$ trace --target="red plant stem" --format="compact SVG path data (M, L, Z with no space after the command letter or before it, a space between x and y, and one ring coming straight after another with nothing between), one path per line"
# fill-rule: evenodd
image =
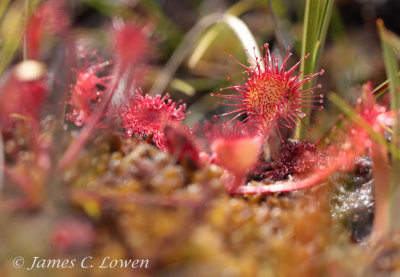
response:
M332 161L327 161L328 166L322 169L318 172L313 172L310 177L297 181L289 181L271 185L257 186L241 186L233 193L240 194L251 194L266 193L285 192L298 190L310 187L319 184L331 175L340 168L344 166L345 167L351 165L354 160L356 153L348 152L340 158L337 158Z

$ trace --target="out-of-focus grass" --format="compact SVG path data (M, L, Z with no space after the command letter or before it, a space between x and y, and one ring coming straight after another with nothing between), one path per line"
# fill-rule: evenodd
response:
M383 55L387 75L389 80L390 100L391 111L395 111L394 115L392 139L390 148L392 153L400 147L400 112L399 114L400 106L400 81L398 76L399 68L394 49L400 50L400 38L385 28L383 21L379 19L377 23L382 45ZM390 201L390 228L394 230L400 227L400 215L398 212L400 204L400 171L398 170L400 167L400 157L395 155L392 158L392 166L390 195L388 197Z
M27 21L30 15L36 8L41 1L39 0L22 0L16 1L2 0L0 4L0 42L0 77L5 72L23 42L24 29Z
M2 0L0 3L0 19L2 19L7 7L11 1L12 0Z
M188 66L191 68L195 67L201 58L214 41L223 30L226 26L218 24L213 26L206 32L202 36L196 46L188 62ZM231 15L239 17L242 14L256 7L261 5L261 3L254 1L239 1L230 7L225 13ZM252 49L247 49L250 50Z
M166 48L166 52L171 53L173 52L175 48L179 45L184 36L183 32L180 29L169 17L156 1L152 0L141 0L140 3L141 7L153 18L155 19L157 26L158 31L169 38L161 43Z
M24 5L23 1L16 1L6 10L4 9L8 6L6 2L0 7L0 11L3 15L0 30L1 43L0 48L0 75L2 75L8 66L12 59L16 51L18 50L22 40L24 29L25 15L20 11L24 9Z
M184 59L189 53L197 41L199 37L203 34L205 30L216 24L223 23L227 25L235 34L242 45L243 49L254 49L254 55L260 59L261 55L257 44L251 32L245 23L237 17L227 14L219 14L217 13L208 15L200 20L186 35L182 42L171 57L158 76L154 84L149 93L151 95L164 91L169 82Z
M84 0L85 3L91 6L102 13L107 15L111 17L116 16L122 13L122 11L130 11L123 6L122 6L117 3L107 0Z

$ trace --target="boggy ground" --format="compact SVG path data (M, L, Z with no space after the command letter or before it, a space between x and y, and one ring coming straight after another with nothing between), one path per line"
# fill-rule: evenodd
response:
M10 215L2 224L7 223L8 227L2 230L10 237L17 237L28 226L45 225L53 230L50 238L44 238L39 229L30 229L31 235L24 239L36 248L39 242L44 242L40 249L29 251L34 255L63 259L67 257L75 258L79 261L90 254L93 268L83 269L77 266L71 269L33 270L45 274L87 274L97 276L156 276L388 276L400 267L400 234L393 234L372 246L366 243L372 226L373 208L371 165L369 158L359 159L353 172L333 175L330 181L306 190L280 194L244 196L227 194L221 181L222 169L213 164L199 169L189 162L177 163L176 159L161 151L146 141L122 140L117 136L108 134L100 136L91 143L90 151L82 152L78 160L62 177L64 191L52 208L44 208L33 213ZM150 267L133 269L99 268L106 256L111 259L148 259ZM5 245L14 252L19 245L11 238ZM70 227L60 233L57 228L62 221ZM253 179L252 185L258 185Z

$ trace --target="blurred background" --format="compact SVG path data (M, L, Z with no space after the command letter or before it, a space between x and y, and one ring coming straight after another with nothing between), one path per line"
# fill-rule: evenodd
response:
M110 23L110 16L119 16L123 18L131 18L145 23L152 43L151 53L147 58L146 72L140 85L145 92L149 91L162 70L190 30L204 17L213 13L228 13L238 17L247 25L259 46L269 42L272 51L281 56L289 45L295 54L288 63L294 65L300 58L303 20L305 1L288 0L284 1L271 0L217 1L104 1L86 0L88 1L67 1L71 11L73 26L78 37L87 38L87 33L91 33L94 40ZM389 30L400 33L400 2L395 0L337 0L333 10L326 43L321 59L320 68L325 69L325 74L317 79L324 86L320 91L326 95L332 90L347 99L354 100L356 95L352 89L369 80L378 85L386 79L376 24L376 18L382 18ZM182 61L164 91L156 93L170 92L174 99L181 99L188 104L191 113L187 118L187 124L192 125L210 115L224 113L227 108L216 104L218 100L208 95L232 84L226 80L228 76L237 81L241 82L243 68L229 58L229 54L242 63L246 63L246 56L242 46L232 30L222 23L209 28L197 37L193 47L186 52ZM310 138L316 138L336 119L329 103L325 101L325 110L314 115L325 124L319 128L314 128ZM94 41L98 50L105 43Z
M187 118L187 125L192 125L210 115L226 111L226 107L216 104L217 100L208 95L232 84L226 78L230 77L235 81L241 81L243 68L228 57L231 55L240 62L246 63L246 56L243 48L234 32L224 24L213 25L195 36L192 44L183 51L177 48L198 22L206 16L215 13L226 13L239 18L246 24L254 37L258 46L269 42L272 51L279 55L283 55L287 46L291 46L294 56L288 63L293 65L298 61L301 50L302 29L305 1L285 0L200 1L184 1L174 0L168 1L92 0L76 1L66 1L70 17L72 31L69 35L68 41L86 49L96 49L100 56L110 57L109 42L106 32L117 19L133 20L141 24L146 31L151 42L151 50L145 58L146 64L142 71L143 79L136 85L148 93L153 88L153 93L171 93L174 99L181 99L188 104L191 113ZM385 80L384 68L376 26L376 18L382 18L389 30L400 33L399 0L337 0L334 6L325 47L321 57L320 68L325 69L325 74L317 79L324 86L320 91L326 95L331 91L335 91L347 99L354 99L352 89L369 80L377 85ZM8 64L22 59L23 49L17 46L23 41L18 36L27 13L31 13L40 2L39 0L27 1L17 1L3 0L0 9L2 15L3 50L0 56L0 72L4 72ZM45 42L49 46L40 54L54 69L61 76L68 76L68 71L62 61L62 54L66 40L49 39ZM319 113L315 116L327 126L336 119L330 115L330 104L325 100L325 111ZM162 91L154 91L154 83L162 72L168 72L171 78L167 78ZM178 70L170 72L165 66L174 54L179 57L174 62ZM315 127L310 138L316 138L322 131ZM10 32L13 37L10 48L6 45L8 41L7 37ZM78 61L71 61L71 67ZM56 101L60 101L60 97L54 97Z

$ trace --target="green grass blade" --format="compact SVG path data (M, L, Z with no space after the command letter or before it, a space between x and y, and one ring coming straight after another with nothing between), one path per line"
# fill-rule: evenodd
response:
M400 53L400 37L398 36L394 33L384 28L384 25L382 25L381 20L378 20L378 25L381 37L381 38L384 42L389 44L392 48L392 50L394 50L398 52L396 53Z
M382 46L383 55L386 71L389 81L389 86L391 102L391 110L396 111L400 111L400 81L398 76L399 68L394 51L394 47L396 46L395 40L398 41L398 37L386 29L382 20L378 20L377 23ZM394 156L392 160L391 187L390 191L391 195L390 200L390 226L392 230L396 229L400 227L400 215L398 211L400 208L400 157ZM391 145L391 150L396 149L400 147L400 113L396 112L394 117L393 130Z
M378 98L382 96L383 94L389 90L389 79L387 79L379 85L373 90L373 94L375 94L375 97ZM400 78L400 72L397 73L398 78Z
M307 0L305 10L303 32L301 56L303 57L310 53L311 59L302 63L300 70L306 75L314 73L318 65L324 46L333 6L334 0ZM300 121L299 125L296 129L295 135L301 139L306 138L307 130L304 128L300 128ZM302 89L308 89L312 87L312 83L308 82L303 85ZM309 119L307 118L303 118L304 123L309 124ZM308 114L311 112L307 109L303 109L304 113Z

